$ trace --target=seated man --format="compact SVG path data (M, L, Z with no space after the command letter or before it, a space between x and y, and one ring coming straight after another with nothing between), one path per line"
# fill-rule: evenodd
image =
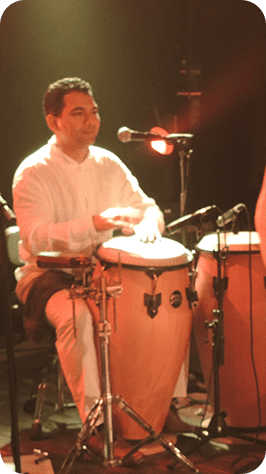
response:
M160 237L164 227L163 215L153 199L149 198L140 188L136 179L118 157L106 150L94 145L100 126L100 117L90 84L78 78L67 78L58 81L48 87L44 97L43 106L47 125L54 134L47 143L23 161L15 173L13 184L13 203L21 238L20 247L20 258L25 265L16 270L17 285L16 290L18 297L25 306L24 324L29 337L36 341L40 341L47 320L56 330L56 345L62 369L83 423L95 402L101 395L93 331L92 317L85 300L76 299L75 329L73 325L72 302L69 298L68 289L74 281L70 272L49 272L37 267L36 258L40 252L54 251L79 253L90 257L96 246L110 239L114 230L118 229L127 235L137 233L145 240L153 240Z

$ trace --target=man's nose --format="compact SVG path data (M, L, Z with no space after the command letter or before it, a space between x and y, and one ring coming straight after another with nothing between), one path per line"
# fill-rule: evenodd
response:
M99 121L96 115L92 115L88 113L86 113L84 117L84 124L88 125L88 124L92 126L97 126L99 122Z
M84 123L87 124L91 121L90 114L86 113L84 115Z

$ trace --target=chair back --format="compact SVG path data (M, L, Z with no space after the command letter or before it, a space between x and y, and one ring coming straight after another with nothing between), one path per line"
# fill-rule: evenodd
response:
M19 227L15 225L14 225L7 228L6 228L5 232L6 236L7 250L8 256L11 263L16 266L21 266L24 264L20 261L19 254L19 242L20 238L19 231Z

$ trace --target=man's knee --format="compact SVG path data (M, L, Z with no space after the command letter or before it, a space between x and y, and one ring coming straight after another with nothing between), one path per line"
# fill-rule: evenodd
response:
M61 290L53 295L49 300L46 306L46 315L49 322L56 328L64 326L65 328L70 326L70 325L74 324L82 329L86 323L87 324L92 325L92 318L88 307L85 300L81 299L82 298L71 299L68 290Z

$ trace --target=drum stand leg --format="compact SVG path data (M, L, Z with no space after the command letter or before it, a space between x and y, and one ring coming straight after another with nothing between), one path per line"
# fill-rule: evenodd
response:
M94 430L98 436L96 423L102 413L104 417L104 430L103 465L111 467L115 466L128 465L132 464L132 455L136 452L143 446L155 440L161 444L165 450L177 457L176 464L180 461L187 467L194 471L196 474L200 474L200 471L194 467L193 463L176 448L172 443L167 441L161 434L155 432L151 426L143 419L119 396L113 396L111 392L109 357L109 340L111 332L109 323L107 320L107 296L106 277L100 277L100 318L99 331L101 351L103 396L97 401L90 412L77 437L76 443L70 451L64 461L60 469L59 474L68 474L76 459L79 456L84 452L91 454L90 450L86 445ZM113 427L112 408L114 402L149 434L146 438L140 441L122 458L118 459L114 458L114 444Z

